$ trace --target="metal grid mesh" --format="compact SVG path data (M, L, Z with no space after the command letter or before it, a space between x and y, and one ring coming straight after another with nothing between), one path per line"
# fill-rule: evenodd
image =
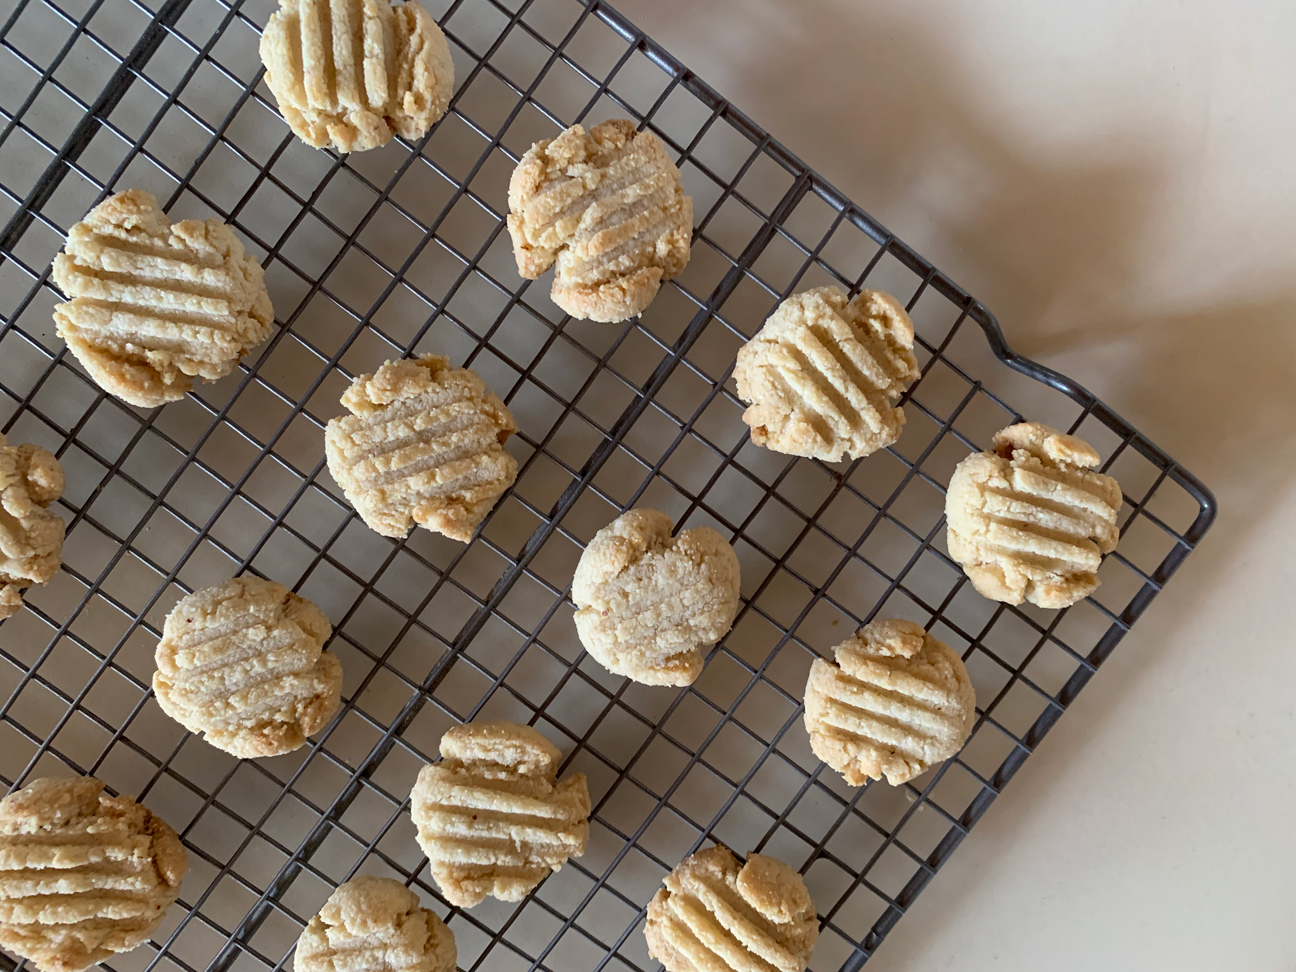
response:
M463 969L650 969L640 930L644 906L667 869L710 839L779 856L804 872L823 921L812 969L853 969L862 964L1209 527L1215 508L1206 488L1080 387L1009 352L991 315L601 2L569 0L458 0L428 4L450 38L459 83L450 113L425 139L347 158L307 149L287 132L262 81L255 45L273 4L258 0L19 0L0 30L0 421L9 436L53 449L67 469L65 568L0 630L0 781L13 788L37 774L94 773L116 791L134 793L182 832L192 870L154 943L107 964L120 969L280 969L303 924L339 882L363 871L410 882L455 930ZM110 191L148 187L175 217L217 215L233 223L265 266L279 328L231 377L151 413L106 398L53 336L48 266L70 224ZM630 116L658 133L677 157L698 218L692 263L639 320L613 326L571 321L514 270L503 222L508 175L522 150L574 122ZM321 433L350 377L399 354L437 349L478 370L518 416L519 479L469 546L422 531L393 543L365 529L324 470ZM341 714L304 750L272 760L238 762L194 739L161 715L147 688L162 618L183 593L249 569L293 586L328 612L347 677ZM1005 607L977 597L943 549L943 485L956 462L1022 413L1077 432L1097 446L1125 489L1122 539L1096 596L1062 613ZM833 281L856 292L865 282L904 298L918 330L923 377L907 398L908 427L896 447L859 462L826 465L753 448L728 378L736 349L792 290ZM589 778L594 805L589 849L522 903L449 910L426 878L404 797L446 726L481 715L536 723ZM743 606L733 630L689 690L647 689L610 676L580 651L567 590L582 544L624 508L656 506L685 526L709 523L733 541L743 566ZM810 753L798 706L810 662L875 615L912 617L964 653L981 702L974 734L959 757L903 787L847 787Z

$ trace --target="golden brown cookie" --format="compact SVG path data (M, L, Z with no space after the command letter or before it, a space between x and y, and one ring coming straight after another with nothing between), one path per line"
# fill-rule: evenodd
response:
M418 895L394 879L363 876L351 880L338 887L318 914L311 919L299 938L295 954L296 972L455 972L457 953L454 934L435 913L420 906Z
M65 527L63 520L46 508L63 495L64 473L57 459L47 450L31 444L9 446L4 435L0 434L0 580L0 620L10 617L22 606L22 590L34 584L48 584L60 566Z
M637 132L630 120L609 120L588 131L576 124L555 138L535 143L519 162L510 181L508 226L520 275L534 280L556 263L552 300L572 317L605 322L621 322L647 309L662 283L680 274L689 260L692 228L692 200L683 193L679 173L660 138L649 132Z
M197 376L212 382L232 373L242 355L268 338L273 326L273 311L260 264L250 256L229 226L214 219L171 222L149 193L134 188L108 198L71 229L64 250L53 262L52 277L70 301L55 306L56 331L100 388L132 404L148 408L184 398Z
M325 444L329 470L368 527L387 537L404 537L415 523L466 543L478 525L516 478L517 462L502 446L517 427L510 411L473 370L451 367L447 357L431 355L386 362L376 373L360 375L340 400L351 414L328 421Z
M672 536L671 519L655 510L637 509L625 513L595 535L579 559L571 592L577 608L575 620L580 641L594 658L610 671L648 685L689 685L699 676L704 664L703 649L719 641L729 631L739 608L740 566L732 547L713 528L701 527Z
M489 895L505 901L520 901L552 871L558 871L569 857L583 855L589 835L588 817L591 807L585 775L575 772L557 781L556 773L561 760L559 750L534 729L501 720L460 725L447 731L440 742L441 761L423 767L411 792L411 814L418 831L418 842L428 859L431 872L446 900L462 908L476 905Z
M187 865L186 853L173 829L128 796L112 797L103 792L104 784L95 778L42 778L0 800L0 945L48 972L78 972L147 941L177 897Z
M813 662L806 686L804 719L814 753L853 785L885 777L889 784L900 785L959 752L975 723L975 693L962 657L913 622L895 619L871 622L835 649L836 665L819 658Z
M162 710L190 731L202 734L209 744L242 758L280 755L304 746L307 737L325 726L339 707L342 680L342 668L336 656L321 650L333 630L320 608L276 583L247 574L181 598L166 619L163 637L157 648L153 687Z
M914 329L905 308L891 295L868 289L848 303L845 293L833 285L795 294L783 301L754 337L738 351L734 372L739 398L751 404L742 415L754 443L778 452L830 461L866 456L897 441L904 425L904 411L895 404L920 373L914 353Z
M1120 535L1117 518L1123 499L1116 479L1092 470L1101 462L1095 450L1083 441L1039 423L1019 423L995 434L993 452L976 453L961 462L953 472L946 498L947 540L950 556L961 564L976 590L987 598L1016 605L1026 600L1044 608L1061 609L1082 599L1099 587L1098 569L1104 555L1115 549Z
M645 932L649 953L670 972L804 972L819 934L815 908L802 876L780 860L754 853L743 866L724 846L715 846L689 856L665 878L664 885L648 905Z
M317 149L331 145L343 153L385 146L396 134L412 140L420 138L445 112L453 92L454 69L445 35L424 7L414 0L392 5L388 0L280 0L280 8L270 19L260 41L260 55L266 69L266 80L292 132Z

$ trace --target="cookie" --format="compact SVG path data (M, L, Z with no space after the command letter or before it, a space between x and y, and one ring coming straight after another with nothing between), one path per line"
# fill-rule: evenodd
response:
M63 494L64 474L60 464L53 454L40 447L29 444L9 446L4 435L0 434L0 530L0 620L10 617L22 606L22 590L33 585L50 582L60 566L65 527L63 519L46 509Z
M815 908L802 876L780 860L754 853L743 866L724 846L715 846L689 856L665 878L664 884L648 905L645 932L649 954L671 972L804 972L819 934Z
M900 785L960 751L975 723L975 693L961 656L911 621L894 619L871 622L835 649L836 664L816 658L806 683L804 720L814 753L853 785L884 777L892 785Z
M914 330L907 312L895 298L876 290L864 290L850 303L841 289L830 285L796 294L784 300L752 339L739 350L733 374L740 399L751 404L742 415L754 443L777 452L832 461L866 456L897 441L904 425L904 411L895 404L920 373L913 350Z
M128 796L109 797L99 779L87 778L42 778L0 800L0 945L48 972L77 972L148 941L177 897L187 865L186 853L173 829Z
M435 913L420 906L418 895L397 880L362 875L338 886L319 913L310 920L299 938L295 954L296 972L455 972L457 952L454 934Z
M577 772L556 780L561 752L534 729L500 720L459 725L446 732L440 742L441 761L422 767L411 793L411 816L418 830L417 839L429 861L431 873L447 901L461 907L472 907L489 895L505 901L520 901L552 871L558 870L570 857L583 855L589 835L588 817L591 807L585 775Z
M414 141L422 136L446 111L454 88L454 69L445 35L424 7L414 0L393 5L387 0L280 0L280 9L272 15L261 37L260 52L268 85L293 133L316 149L331 145L342 153L383 147L397 134Z
M155 656L154 692L163 711L190 731L202 734L210 745L241 758L281 755L304 746L307 737L325 726L339 707L342 684L342 668L336 656L321 650L333 629L317 606L275 582L245 575L183 597L169 613Z
M151 194L134 188L108 198L71 229L64 249L53 261L52 278L70 301L54 306L55 330L101 389L133 405L151 407L181 399L192 388L194 376L213 382L232 373L242 355L269 338L273 325L273 310L260 264L248 254L230 227L214 219L171 222Z
M519 162L510 180L508 226L520 275L533 280L556 264L551 293L554 303L574 318L608 322L622 322L648 308L662 282L680 274L689 260L692 225L692 200L683 193L679 172L661 140L650 132L638 132L630 120L611 120L586 130L580 125L571 126L555 138L535 143Z
M1096 451L1083 441L1039 423L1018 423L995 434L993 452L974 453L955 467L946 496L947 540L950 556L961 565L977 591L989 599L1017 605L1027 600L1043 608L1060 609L1083 599L1099 586L1098 570L1104 555L1115 549L1120 534L1117 519L1123 495L1115 478L1093 471L1101 460Z
M383 536L400 538L416 524L467 543L480 523L517 476L517 462L502 446L517 427L510 411L473 370L451 367L447 357L429 354L415 359L388 361L374 373L359 376L340 400L351 414L328 421L325 444L329 470L365 523Z

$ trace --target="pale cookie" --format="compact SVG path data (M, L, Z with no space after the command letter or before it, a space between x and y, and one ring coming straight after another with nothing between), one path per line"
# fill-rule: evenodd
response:
M414 0L393 5L387 0L280 0L280 9L269 19L260 43L260 57L266 68L266 80L291 131L316 149L331 145L341 152L361 151L385 145L397 134L411 140L419 139L446 111L454 89L454 69L445 35L424 7Z
M454 934L435 913L422 907L416 894L397 880L362 875L338 886L319 913L310 920L299 938L295 954L296 972L455 972L457 952Z
M802 876L780 860L755 853L742 865L724 846L715 846L691 855L674 869L648 905L645 932L649 953L670 972L804 972L819 934L815 908Z
M534 280L556 263L551 295L556 305L575 318L620 323L648 308L662 282L681 274L689 259L692 227L692 200L683 193L679 172L657 135L637 131L630 120L611 120L587 130L576 124L555 138L535 143L519 162L510 180L508 226L520 275Z
M610 671L648 685L689 685L700 675L704 662L703 650L719 641L729 631L739 608L740 568L736 553L717 531L704 526L671 536L672 522L666 515L651 509L635 509L624 514L596 533L579 560L572 586L572 597L576 605L575 622L580 640L592 657Z
M77 972L148 941L177 897L188 864L185 851L173 829L128 796L109 797L99 779L87 778L42 778L0 800L0 945L48 972Z
M351 414L328 421L325 442L329 470L365 523L383 536L400 538L416 524L467 543L480 523L517 476L517 462L504 448L505 441L518 429L510 411L473 370L451 367L447 357L429 354L415 359L388 361L376 373L360 375L340 400Z
M190 731L202 734L208 743L235 756L245 758L280 755L304 746L307 737L325 726L339 707L343 671L336 656L321 649L331 633L331 625L318 607L279 584L247 574L183 597L168 615L155 656L154 692L163 711Z
M833 285L795 294L783 301L753 338L739 350L733 374L740 399L751 404L742 415L755 444L782 453L833 461L866 456L897 441L904 425L904 411L895 404L920 373L913 350L915 329L903 306L889 294L866 289L848 303L845 293Z
M49 583L60 566L65 527L63 519L46 509L63 494L64 473L57 459L47 450L31 444L9 446L4 435L0 434L0 620L10 617L22 606L22 590L35 584Z
M432 874L446 900L459 907L472 907L489 895L505 901L520 901L552 871L558 871L569 857L583 855L588 840L591 805L584 773L573 773L557 781L560 751L534 729L500 720L459 725L446 732L440 742L441 761L422 767L411 793L411 815Z
M977 592L990 599L1017 605L1027 600L1043 608L1059 609L1075 603L1093 592L1101 584L1097 572L1104 555L1115 549L1119 537L1118 514L1123 500L1120 485L1112 477L1093 471L1101 459L1093 448L1081 440L1038 423L1018 423L999 432L994 437L994 452L974 453L959 464L952 475L946 499L947 540L950 556L962 565Z
M813 662L806 685L804 722L815 754L853 785L884 777L892 785L900 785L959 752L975 722L975 693L961 656L913 622L895 619L871 622L835 649L836 665L819 658Z
M214 219L171 222L149 193L134 188L108 198L71 229L63 252L55 258L51 276L70 301L55 306L56 330L99 387L129 403L148 408L181 399L192 388L194 376L213 382L232 373L242 355L268 338L273 326L273 310L260 264L250 256L229 226Z

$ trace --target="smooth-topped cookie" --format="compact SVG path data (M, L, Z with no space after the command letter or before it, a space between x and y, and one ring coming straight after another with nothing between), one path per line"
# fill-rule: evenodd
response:
M329 420L324 444L330 472L368 527L387 537L404 537L415 523L465 543L517 475L517 462L503 447L517 427L510 411L473 370L452 367L445 356L429 354L417 358L388 361L374 373L359 376L340 400L351 414Z
M148 941L177 895L187 866L186 853L172 828L128 796L112 797L103 792L104 784L95 778L42 778L0 800L0 946L25 958L45 972L77 972Z
M596 533L579 560L572 587L578 637L592 656L609 671L648 685L689 685L700 675L704 664L703 649L719 641L729 630L739 609L740 565L732 547L710 526L687 530L672 538L670 518L652 509L635 509L624 514Z
M753 853L743 865L722 845L694 853L673 870L648 906L645 933L649 954L671 972L804 972L809 962L818 934L815 907L802 876L780 860Z
M320 912L309 921L298 941L295 954L296 972L455 972L457 952L454 934L435 913L422 907L416 894L397 880L361 875L337 887Z
M1083 599L1099 586L1098 570L1104 555L1115 549L1120 535L1117 519L1123 495L1115 478L1093 471L1101 460L1096 451L1083 441L1039 423L1018 423L995 434L993 452L974 453L956 466L946 495L947 540L950 556L961 565L977 592L990 599L1017 605L1027 600L1043 608L1060 609Z
M0 434L0 585L0 620L10 617L22 606L22 590L35 584L48 583L59 569L65 528L64 520L46 509L63 494L65 473L55 456L43 448L29 444L9 446L4 435Z
M462 908L476 905L489 895L505 901L518 901L570 858L584 854L589 833L590 798L584 773L573 773L557 781L556 773L562 757L559 750L534 729L502 720L477 722L451 728L440 740L441 761L423 767L411 792L411 815L432 874L446 900Z
M108 393L137 406L152 407L181 399L192 388L194 376L213 382L231 373L242 355L268 338L273 326L273 310L260 264L249 255L231 228L215 219L171 222L151 194L134 188L107 198L71 229L64 249L53 262L52 278L70 301L55 306L56 331L96 383Z
M260 56L266 68L266 80L291 130L307 144L320 148L330 145L343 153L385 146L396 134L412 140L420 138L445 112L453 92L454 69L445 35L424 7L414 0L392 5L388 0L280 0L280 9L269 19L260 43Z
M754 443L778 452L830 461L866 456L897 441L904 425L904 411L895 404L920 373L914 353L914 327L902 304L888 294L865 289L850 303L841 289L830 285L795 294L783 301L753 338L739 350L733 374L740 399L751 404L742 415Z
M813 662L806 686L804 719L814 753L853 785L885 777L889 784L900 785L959 752L975 723L975 692L960 655L910 621L894 619L871 622L835 649L836 664L818 658Z
M689 260L692 228L692 201L682 190L679 172L661 140L650 132L638 132L630 120L611 120L586 129L575 124L555 138L537 142L523 156L510 179L508 226L520 275L533 280L556 264L551 293L554 303L573 317L604 322L621 322L647 309L662 283L680 274Z
M154 690L163 712L216 747L241 758L281 755L303 746L307 737L325 726L338 708L342 684L342 668L336 656L321 649L331 634L331 626L320 608L279 584L247 574L183 597L168 615L155 656Z

